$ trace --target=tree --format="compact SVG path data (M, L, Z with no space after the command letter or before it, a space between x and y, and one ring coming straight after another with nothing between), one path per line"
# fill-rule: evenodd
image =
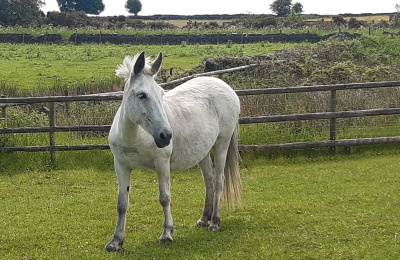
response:
M295 19L299 19L301 14L303 11L303 7L301 3L297 2L296 2L291 9L290 13L289 18L294 20Z
M45 15L40 11L40 7L45 3L41 0L15 0L11 1L7 0L0 0L0 25L9 26L22 25L20 26L32 25L36 25L42 23L42 17Z
M335 24L339 27L342 25L345 25L347 23L343 16L339 15L335 16L333 16L332 19Z
M141 0L127 0L127 2L125 6L129 13L133 13L136 17L138 14L142 9L142 5L140 1Z
M295 14L300 15L303 11L303 5L301 3L297 2L293 5L292 10Z
M105 7L102 0L57 0L57 2L61 12L66 12L74 10L79 11L83 11L88 14L92 14L97 15L101 13L104 9Z
M57 0L57 3L59 7L61 12L66 12L70 11L75 10L76 1L75 3L75 1L61 0Z
M284 17L290 14L292 4L292 0L276 0L270 5L270 9L280 17Z

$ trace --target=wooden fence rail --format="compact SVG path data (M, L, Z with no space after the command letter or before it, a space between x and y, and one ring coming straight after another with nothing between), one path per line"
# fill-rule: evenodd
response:
M336 140L336 119L341 118L362 117L384 115L400 115L400 108L371 109L351 111L336 111L336 97L337 91L344 90L395 87L400 87L400 81L384 82L358 83L327 85L305 86L282 88L248 89L235 91L240 96L259 95L328 91L330 92L330 102L326 112L298 114L275 115L240 118L239 124L253 124L262 123L328 119L330 122L330 133L329 140L312 142L301 142L271 145L267 144L240 145L240 151L254 151L278 149L289 149L329 147L334 150L338 146L349 146L367 144L400 143L400 136L368 138ZM25 97L0 98L0 107L4 108L12 104L26 104L43 103L48 102L50 105L49 117L50 125L47 127L40 127L6 128L0 129L0 134L31 133L49 133L50 139L50 146L22 147L0 147L0 151L5 151L9 152L18 151L36 152L37 151L50 151L52 160L54 160L56 151L88 150L93 149L109 149L108 144L74 145L56 145L54 133L59 132L84 131L109 131L111 125L90 125L68 126L56 126L54 106L56 102L104 101L122 100L122 92L115 92L99 94L70 96ZM173 82L163 83L164 86L178 83L200 75L195 75ZM252 65L242 66L240 69L251 67L257 65L251 64ZM215 74L227 73L219 71ZM235 71L229 68L229 72ZM207 76L213 73L206 73Z

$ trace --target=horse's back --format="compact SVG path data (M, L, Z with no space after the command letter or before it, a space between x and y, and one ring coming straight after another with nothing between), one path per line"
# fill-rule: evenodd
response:
M210 77L198 77L186 82L170 91L166 95L167 102L180 102L185 103L185 106L191 107L193 103L204 102L213 108L218 113L222 113L226 112L239 116L240 108L240 102L234 90L226 83L218 78Z
M197 163L207 155L214 145L218 138L230 139L237 125L240 111L240 103L236 94L229 85L219 79L211 77L199 77L185 83L166 93L165 98L167 116L170 124L173 130L173 153L171 159L171 169L182 169L190 167Z

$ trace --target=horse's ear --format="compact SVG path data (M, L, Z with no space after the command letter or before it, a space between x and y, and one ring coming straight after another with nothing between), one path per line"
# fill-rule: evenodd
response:
M157 58L153 61L151 65L151 69L153 73L153 75L157 73L160 69L163 59L163 54L164 53L160 52Z
M140 73L143 69L145 65L145 53L143 50L143 52L139 54L138 58L136 60L134 67L134 74L136 75Z

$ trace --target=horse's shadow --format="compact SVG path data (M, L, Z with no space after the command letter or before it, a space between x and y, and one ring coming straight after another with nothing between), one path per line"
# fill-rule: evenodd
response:
M117 253L123 256L127 256L142 259L160 259L160 255L164 259L171 259L169 254L173 254L173 259L187 259L196 258L195 256L202 258L209 258L211 255L216 257L220 254L224 254L224 250L233 251L241 242L242 233L241 235L242 228L235 230L235 227L252 225L242 218L230 218L232 219L227 219L222 223L222 230L219 232L209 232L207 228L200 228L195 226L195 225L187 227L178 227L174 235L174 243L159 244L157 237L153 239L139 242L138 243L129 245L132 241L132 236L122 250ZM228 247L222 245L229 245L229 249Z

